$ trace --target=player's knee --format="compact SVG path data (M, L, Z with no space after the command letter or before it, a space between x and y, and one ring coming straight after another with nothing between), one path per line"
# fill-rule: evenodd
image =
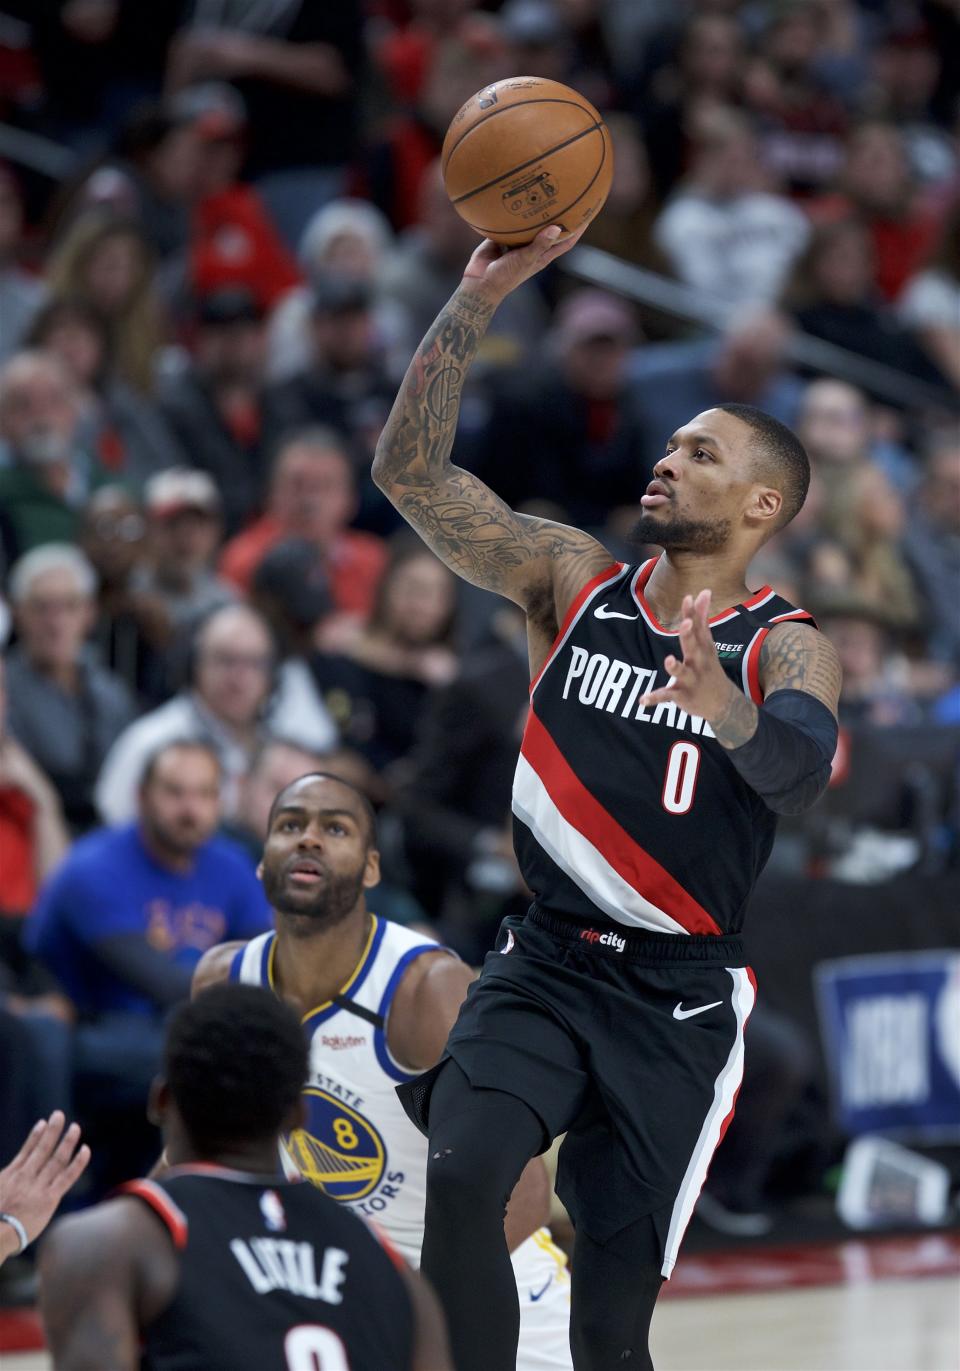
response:
M427 1171L427 1186L428 1204L436 1205L448 1213L497 1206L504 1208L512 1183L505 1179L492 1151L472 1140L470 1144L439 1139L430 1143Z

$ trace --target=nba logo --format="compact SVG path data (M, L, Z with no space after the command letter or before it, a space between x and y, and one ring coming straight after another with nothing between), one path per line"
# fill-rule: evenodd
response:
M281 1200L274 1190L266 1190L260 1198L260 1207L267 1228L273 1232L284 1232L287 1226L285 1212Z

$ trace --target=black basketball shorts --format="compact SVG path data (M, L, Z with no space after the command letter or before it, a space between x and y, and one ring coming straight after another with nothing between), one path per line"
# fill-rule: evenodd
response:
M645 1215L653 1215L661 1244L663 1276L669 1276L713 1154L731 1119L743 1073L745 1024L755 1000L755 983L737 937L662 936L559 917L534 907L523 917L506 919L451 1032L446 1049L474 1086L516 1094L536 1112L544 1126L544 1149L563 1132L556 1188L575 1225L601 1243ZM430 1088L440 1066L397 1090L409 1115L423 1132L428 1132Z

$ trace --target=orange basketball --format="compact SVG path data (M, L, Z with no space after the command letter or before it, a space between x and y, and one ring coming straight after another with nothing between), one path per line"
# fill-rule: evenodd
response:
M457 212L483 236L510 247L527 243L546 225L559 224L570 234L598 213L610 189L613 165L610 134L596 109L574 89L550 80L524 76L504 79L482 89L463 105L450 124L443 145L441 162L446 189Z

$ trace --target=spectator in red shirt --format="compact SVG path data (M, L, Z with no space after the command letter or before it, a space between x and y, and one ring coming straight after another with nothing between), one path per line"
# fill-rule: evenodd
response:
M250 589L254 573L267 552L285 539L306 539L321 551L325 562L332 601L337 611L366 619L371 611L375 590L385 563L385 549L380 538L347 527L357 511L357 497L350 460L338 436L331 429L313 428L293 432L277 449L270 481L267 511L261 518L226 544L220 565L221 574L245 593Z
M69 841L59 797L52 783L26 750L5 728L6 705L5 664L0 656L0 872L3 878L0 893L0 918L26 916L34 902L39 885L58 863L67 850Z

